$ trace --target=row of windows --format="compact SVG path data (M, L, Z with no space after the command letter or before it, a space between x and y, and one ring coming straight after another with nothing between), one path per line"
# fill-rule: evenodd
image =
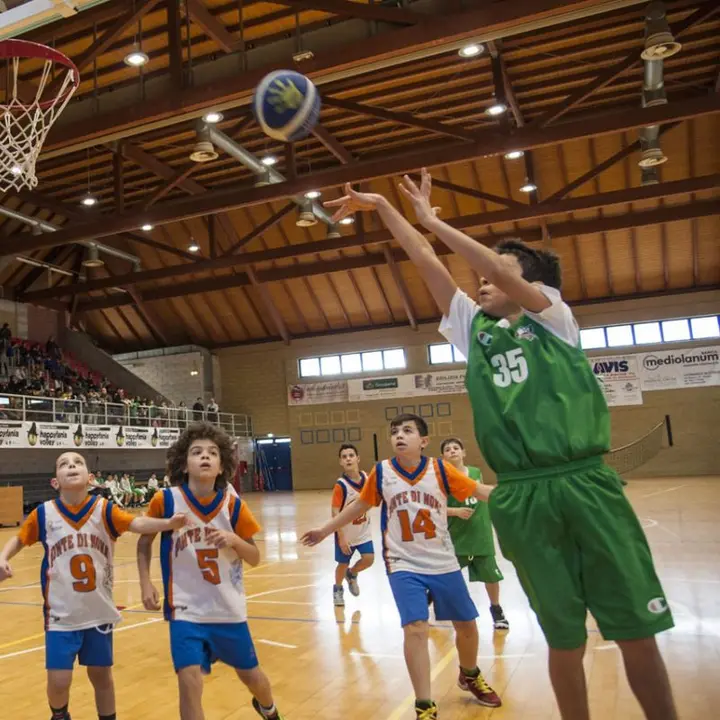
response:
M391 370L403 369L407 367L405 352L402 348L389 349L327 356L304 358L299 360L299 371L300 377L322 377Z
M649 322L584 329L580 331L582 348L586 350L639 345L644 345L720 338L720 326L717 315L700 317L677 319L655 322Z
M591 328L580 330L582 348L586 350L720 338L720 325L718 316L699 317ZM405 350L401 348L306 358L299 360L300 377L323 377L402 369L406 368ZM467 360L458 349L449 343L437 343L428 345L428 359L430 365L464 364Z

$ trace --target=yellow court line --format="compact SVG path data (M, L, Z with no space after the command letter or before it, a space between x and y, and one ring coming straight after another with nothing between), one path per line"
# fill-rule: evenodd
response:
M412 707L414 707L415 697L414 693L410 693L395 709L388 717L387 720L400 720L403 715ZM431 672L431 681L434 682L439 675L452 661L457 656L457 652L454 646L447 654L436 663Z

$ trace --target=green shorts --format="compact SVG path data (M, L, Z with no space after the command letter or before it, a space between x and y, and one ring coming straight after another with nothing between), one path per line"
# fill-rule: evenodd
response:
M494 554L487 556L456 556L461 568L468 567L469 582L495 583L504 579L502 573L497 565Z
M515 565L519 579L551 647L558 649L575 649L587 641L586 614L590 610L605 640L628 640L646 638L673 627L673 619L654 567L651 554L643 529L624 493L619 476L597 457L556 468L501 475L489 502L491 516L503 555Z

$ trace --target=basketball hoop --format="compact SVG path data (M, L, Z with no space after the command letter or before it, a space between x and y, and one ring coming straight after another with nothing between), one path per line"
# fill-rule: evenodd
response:
M38 183L35 173L35 166L48 132L78 87L80 78L78 69L72 61L62 53L47 46L23 40L11 39L0 41L0 191L5 192L11 189L34 188Z

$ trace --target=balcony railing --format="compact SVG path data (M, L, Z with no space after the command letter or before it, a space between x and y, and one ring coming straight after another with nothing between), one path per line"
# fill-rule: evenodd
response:
M50 423L79 423L93 425L121 425L143 427L163 427L184 429L189 423L197 421L206 421L217 425L234 437L252 437L252 420L249 415L222 412L196 411L191 408L120 404L23 395L0 394L0 420L41 422Z

